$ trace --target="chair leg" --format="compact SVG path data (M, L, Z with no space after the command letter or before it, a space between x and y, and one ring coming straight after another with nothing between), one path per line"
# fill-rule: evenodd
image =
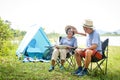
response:
M91 64L90 71L92 71L92 61Z
M56 66L57 64L60 68L60 64L61 62L59 58L58 58L56 62Z
M101 71L102 73L103 71L101 67L101 65L105 60L104 58L100 63L96 62L97 66L93 69L99 68ZM106 74L107 68L107 64L106 62L104 74Z
M108 57L106 60L106 63L105 67L106 65L105 70L105 74L107 74L107 65Z
M75 64L76 66L75 62L74 60L73 62L74 58L72 55L70 58L65 61L68 62L68 68L73 67L75 70Z
M100 65L102 65L97 62L96 63L97 65L101 71L103 71Z
M70 67L75 69L76 63L74 59L74 56L70 56L72 57L66 59L65 64L67 61L68 65L67 68L64 69L69 69ZM59 68L61 66L60 62L61 64L61 61L59 57L56 62L56 63L55 67L57 64Z
M69 67L73 65L73 63L71 59L67 59L66 61L68 62L68 68L71 68Z
M74 67L74 70L76 66L76 62L73 55L72 57L71 55L72 67Z

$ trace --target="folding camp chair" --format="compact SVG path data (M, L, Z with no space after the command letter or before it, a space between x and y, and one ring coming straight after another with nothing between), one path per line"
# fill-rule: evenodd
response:
M89 69L91 71L92 71L99 68L101 72L104 72L104 74L107 74L107 69L108 55L108 47L109 39L107 39L103 41L102 44L102 58L103 59L99 60L95 57L93 56L91 61L91 65ZM105 67L104 70L101 68L101 64L102 65L105 60L106 62L104 66ZM97 66L96 67L95 66L93 70L93 66L92 63L96 63Z
M70 69L70 67L74 69L75 69L76 65L76 64L73 54L74 56L74 48L72 51L68 52L66 57L65 66L68 66L64 68L66 69ZM57 64L60 68L61 59L60 61L60 56L59 56L56 62L57 63L56 66Z
M76 63L74 57L74 51L76 48L75 49L71 49L71 51L67 53L65 64L65 66L68 66L64 68L69 69L70 69L70 67L74 69L75 69L76 65ZM60 61L60 56L59 56L56 62L57 63L56 66L57 64L60 68L61 59ZM59 43L62 38L62 36L59 37Z

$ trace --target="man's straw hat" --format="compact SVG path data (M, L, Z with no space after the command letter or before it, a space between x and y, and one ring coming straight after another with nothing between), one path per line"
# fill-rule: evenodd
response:
M83 25L83 27L91 28L95 28L93 26L93 21L89 19L85 20L85 23Z

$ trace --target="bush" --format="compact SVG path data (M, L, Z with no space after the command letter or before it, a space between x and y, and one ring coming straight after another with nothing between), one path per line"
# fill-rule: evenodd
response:
M0 56L9 56L12 52L13 49L14 51L15 45L12 44L11 41L3 41L3 43L2 41L3 45L0 50Z

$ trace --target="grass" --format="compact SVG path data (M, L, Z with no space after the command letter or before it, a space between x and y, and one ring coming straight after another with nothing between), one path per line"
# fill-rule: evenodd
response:
M58 67L59 66L56 66L54 71L52 72L48 72L48 71L50 64L51 63L34 62L36 63L31 62L27 63L22 63L22 61L19 61L15 55L15 54L14 50L9 56L5 57L0 57L0 80L120 80L120 68L119 70L120 66L120 53L119 55L120 51L120 47L118 46L110 46L109 49L108 67L107 75L100 74L99 71L99 69L97 72L93 72L92 75L82 76L84 77L79 77L71 75L71 72L75 70L71 68L71 69L65 71L61 71Z

